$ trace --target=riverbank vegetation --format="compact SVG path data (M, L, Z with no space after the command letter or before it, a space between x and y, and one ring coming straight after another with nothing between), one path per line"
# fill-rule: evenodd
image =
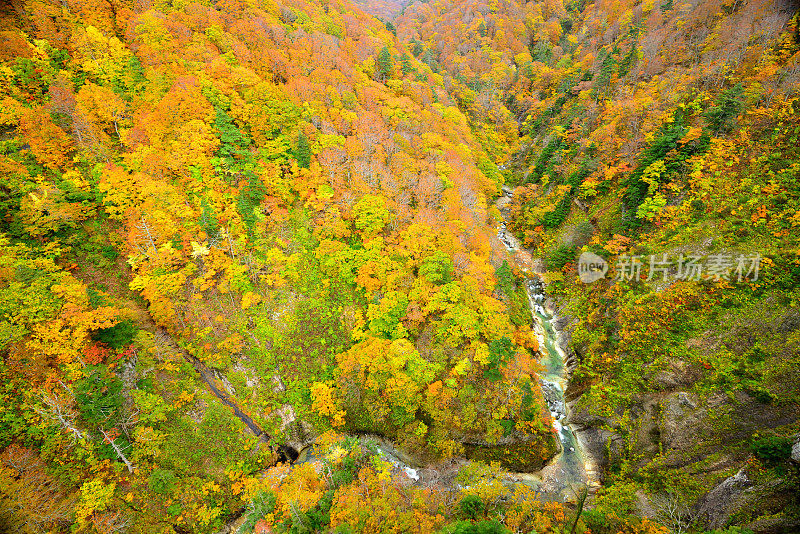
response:
M770 2L511 2L479 4L456 2L412 3L394 23L402 40L450 82L455 99L492 154L502 154L514 192L508 227L546 264L548 289L559 305L578 364L572 376L573 422L612 438L603 455L608 461L607 485L675 497L687 523L722 521L771 531L792 532L798 524L796 465L785 445L770 469L763 454L744 460L763 443L798 441L798 289L800 282L798 203L800 37L796 7ZM740 494L707 511L709 492L734 474L760 488L763 500L747 502ZM591 252L609 263L608 277L589 285L579 282L579 256ZM687 276L687 260L706 270ZM504 135L516 118L520 136Z

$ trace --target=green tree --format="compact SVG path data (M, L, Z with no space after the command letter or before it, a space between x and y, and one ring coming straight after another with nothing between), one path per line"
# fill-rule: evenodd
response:
M138 331L138 329L131 320L127 319L111 327L97 330L92 337L98 341L104 343L114 350L118 350L131 344Z
M210 237L216 236L219 231L219 225L214 208L209 203L206 197L201 197L201 217L199 222L206 234Z
M178 480L175 474L171 470L165 469L156 469L151 474L148 480L148 488L152 491L159 494L166 495L172 494L176 487Z
M388 47L384 46L377 58L377 73L379 81L384 81L392 77L391 76L394 68L394 61Z
M419 270L419 274L430 282L439 285L449 283L452 279L454 268L451 258L445 253L441 251L438 251L431 256L425 258L422 263Z
M481 498L475 495L467 495L460 501L459 506L461 512L471 519L475 520L480 515L484 512L485 506Z
M595 80L592 96L598 100L601 96L605 95L617 65L616 59L612 52L607 52L602 61L600 71Z
M390 218L390 214L383 196L379 195L364 195L353 207L356 228L363 234L364 241L370 239L383 230Z
M416 71L416 70L411 63L411 59L406 52L404 53L401 59L401 68L404 75Z
M705 112L704 116L710 128L716 133L726 133L732 130L731 122L740 112L742 108L742 103L741 98L743 91L743 87L741 83L723 92L717 99L714 105Z
M221 108L217 108L214 124L215 129L220 142L216 155L224 164L229 170L236 171L241 170L242 166L250 157L249 147L251 143L250 138L243 134L233 121L227 112Z
M112 426L119 418L123 400L121 395L122 383L114 374L109 372L105 365L87 366L87 376L76 383L75 396L81 416L88 424L100 426Z
M297 147L296 152L296 157L298 164L301 168L309 168L311 160L311 149L308 138L302 130L298 135Z

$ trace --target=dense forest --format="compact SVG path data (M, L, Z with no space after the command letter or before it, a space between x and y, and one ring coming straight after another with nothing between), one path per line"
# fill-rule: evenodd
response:
M434 532L446 534L793 533L800 527L800 4L781 0L541 0L355 0L0 0L0 533L187 533Z

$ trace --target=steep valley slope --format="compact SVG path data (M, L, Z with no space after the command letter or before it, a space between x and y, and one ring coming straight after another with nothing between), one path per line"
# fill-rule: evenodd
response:
M478 1L388 2L333 0L10 0L0 6L0 532L355 532L538 533L793 532L800 530L800 312L800 6L791 2ZM560 454L557 425L542 386L548 349L537 334L528 281L535 271L545 286L557 342L568 360L568 422L598 467L603 487L589 497L577 486L567 504L545 497L525 482ZM589 284L581 281L585 256L609 265L607 276ZM502 221L523 249L511 256L496 235Z

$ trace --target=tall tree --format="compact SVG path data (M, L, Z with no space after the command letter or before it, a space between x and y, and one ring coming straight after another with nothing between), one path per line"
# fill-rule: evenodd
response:
M387 46L384 46L378 56L376 74L380 82L384 82L392 76L394 65L394 60Z
M296 152L296 157L298 164L301 168L309 168L311 160L311 149L308 138L305 133L301 131L298 135L297 147Z

